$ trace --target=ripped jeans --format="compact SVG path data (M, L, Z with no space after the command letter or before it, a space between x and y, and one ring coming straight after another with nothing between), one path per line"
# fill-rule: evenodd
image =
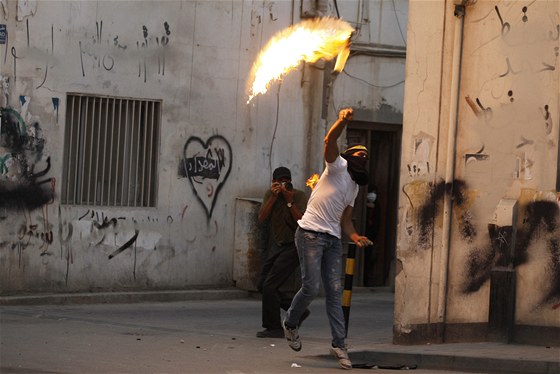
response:
M346 331L341 301L342 295L341 268L342 245L340 239L329 234L316 232L297 228L295 235L295 241L299 258L302 277L302 286L294 297L286 316L286 326L295 327L303 313L319 293L322 281L325 293L326 310L330 326L332 338L332 346L337 347L344 347Z

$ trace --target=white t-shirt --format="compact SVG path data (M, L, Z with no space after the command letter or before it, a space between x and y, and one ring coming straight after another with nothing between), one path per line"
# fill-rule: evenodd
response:
M304 229L331 234L341 239L341 217L344 210L347 206L353 206L356 197L358 193L359 187L352 179L347 170L347 161L339 155L333 163L326 163L326 167L317 184L312 192L305 212L302 218L298 221L298 225Z

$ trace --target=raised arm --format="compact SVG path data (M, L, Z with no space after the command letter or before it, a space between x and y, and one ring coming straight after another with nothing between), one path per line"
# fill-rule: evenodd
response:
M352 119L353 109L349 108L344 109L340 110L338 118L332 126L324 139L324 157L326 162L330 163L334 162L339 153L337 141L348 122Z

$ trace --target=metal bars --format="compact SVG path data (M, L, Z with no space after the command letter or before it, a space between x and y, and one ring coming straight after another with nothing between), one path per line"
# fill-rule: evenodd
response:
M145 100L76 94L68 94L67 98L64 166L61 200L63 204L105 206L154 207L156 203L157 179L157 163L159 147L160 119L161 101Z

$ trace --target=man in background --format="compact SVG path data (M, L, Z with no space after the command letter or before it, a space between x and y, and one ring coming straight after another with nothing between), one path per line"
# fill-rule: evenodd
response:
M289 278L300 264L294 241L294 236L298 221L306 209L307 197L303 191L293 188L290 169L283 167L279 167L273 171L273 177L270 189L266 191L258 217L259 223L263 224L268 221L270 229L270 245L266 259L264 263L257 289L262 293L262 326L264 330L257 332L256 337L261 338L283 338L284 336L281 324L280 309L287 310L293 298L280 292L281 287ZM307 308L300 317L299 324L310 314Z

